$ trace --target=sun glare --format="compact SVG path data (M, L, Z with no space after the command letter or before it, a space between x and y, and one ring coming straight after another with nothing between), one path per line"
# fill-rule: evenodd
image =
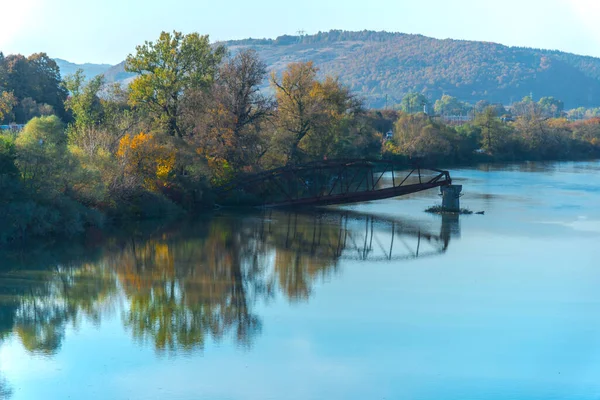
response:
M29 25L36 23L35 15L37 15L36 8L40 8L42 0L19 0L21 1L9 2L2 5L3 10L2 25L2 32L0 35L0 51L6 51L14 43L19 36L23 34Z

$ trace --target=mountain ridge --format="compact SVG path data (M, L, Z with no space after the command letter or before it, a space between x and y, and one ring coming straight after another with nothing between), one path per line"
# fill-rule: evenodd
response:
M273 39L247 39L216 42L228 47L232 53L247 48L253 48L266 63L270 71L281 72L289 62L313 61L323 75L327 74L336 75L371 107L381 107L398 103L407 92L421 92L433 101L446 93L463 101L474 103L481 100L497 103L509 104L533 93L535 98L552 96L563 101L567 108L600 106L600 58L553 50L508 46L492 42L449 39L436 39L421 35L396 32L354 31L333 30L304 36L283 35ZM103 71L109 82L129 80L134 76L124 71L124 62Z
M63 59L59 58L52 59L56 62L60 69L62 77L75 73L79 69L83 69L85 77L91 78L97 75L102 74L113 66L109 64L105 64L85 63L81 64L73 63Z

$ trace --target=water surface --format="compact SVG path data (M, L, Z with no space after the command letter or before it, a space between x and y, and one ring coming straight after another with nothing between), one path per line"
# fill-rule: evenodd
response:
M453 179L464 186L463 206L486 214L444 218L422 212L440 200L437 191L318 212L221 213L198 220L161 225L154 223L128 228L115 235L91 233L84 243L64 243L0 255L0 398L23 399L404 399L599 399L600 391L600 162L537 163L452 170Z

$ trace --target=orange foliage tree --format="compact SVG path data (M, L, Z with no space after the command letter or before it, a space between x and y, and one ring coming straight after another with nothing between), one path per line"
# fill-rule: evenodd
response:
M143 187L148 190L155 191L162 187L168 186L170 178L172 177L176 161L176 155L175 151L164 144L154 135L141 132L136 135L127 134L120 140L118 150L116 155L120 163L125 180Z

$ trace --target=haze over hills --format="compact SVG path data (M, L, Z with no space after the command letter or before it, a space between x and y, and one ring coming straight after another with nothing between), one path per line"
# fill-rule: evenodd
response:
M78 70L81 69L87 80L100 74L104 75L108 83L119 82L127 82L133 78L135 74L132 74L125 71L124 66L125 62L124 61L116 65L104 64L96 64L90 63L80 64L72 63L62 59L56 58L54 60L60 68L61 75L64 77L68 75L73 74Z
M61 74L63 77L74 73L79 69L82 69L86 77L90 78L97 75L104 73L112 67L110 64L95 64L89 63L81 64L77 64L61 59L57 58L53 60L56 62L60 69Z
M255 49L271 70L282 71L289 62L312 60L320 69L321 74L337 75L371 107L383 107L386 103L390 105L398 103L407 92L423 92L429 98L434 100L446 94L456 97L463 101L474 103L480 100L509 104L531 94L537 99L546 96L552 96L563 101L567 108L600 106L600 59L557 51L525 48L509 47L494 43L446 39L440 40L418 35L368 31L355 32L332 31L313 35L297 36L282 35L276 39L252 39L222 42L233 52L246 48ZM104 71L108 81L122 81L133 77L124 71L124 62Z

